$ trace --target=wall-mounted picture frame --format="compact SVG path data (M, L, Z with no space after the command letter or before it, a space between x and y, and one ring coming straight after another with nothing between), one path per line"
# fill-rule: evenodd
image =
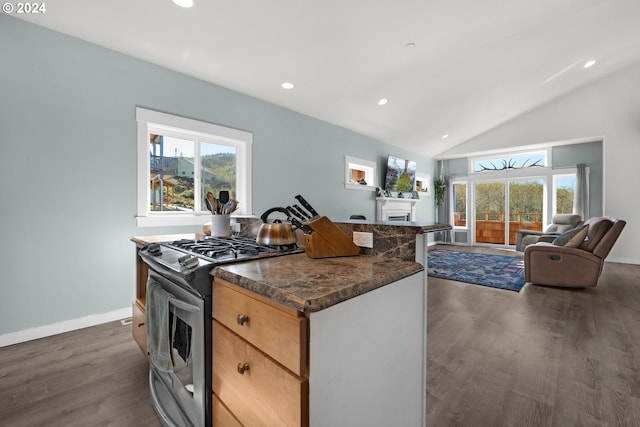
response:
M431 175L422 173L416 173L415 184L415 191L422 195L428 195L428 196L432 194L432 188L431 188L433 184Z

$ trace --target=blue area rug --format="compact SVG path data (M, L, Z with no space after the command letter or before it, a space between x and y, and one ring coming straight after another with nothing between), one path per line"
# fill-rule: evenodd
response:
M524 262L522 258L508 256L436 249L428 251L428 275L434 277L515 291L519 292L525 283L524 274Z

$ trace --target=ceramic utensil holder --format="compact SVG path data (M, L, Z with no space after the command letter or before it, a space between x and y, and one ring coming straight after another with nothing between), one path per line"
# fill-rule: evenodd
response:
M309 222L308 224L314 231L308 235L304 235L306 253L309 257L316 258L322 258L348 256L360 255L360 247L354 244L350 238L331 221L327 217L323 216Z
M226 214L212 214L211 229L211 236L216 237L227 237L231 236L231 230L230 215Z

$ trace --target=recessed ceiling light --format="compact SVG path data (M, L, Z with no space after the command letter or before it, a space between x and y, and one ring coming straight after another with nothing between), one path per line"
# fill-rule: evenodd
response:
M407 48L413 48L417 45L415 43L411 42L408 43L404 46Z
M387 104L388 100L389 99L383 98L379 100L378 103L379 106L383 106L383 105Z
M184 8L189 8L193 6L193 0L173 0L173 1L175 4Z
M283 82L285 83L282 83L281 87L288 90L291 89L293 89L295 87L293 83L287 82Z
M448 134L444 134L443 136L442 134L442 139L445 139L449 137L449 135Z
M593 66L596 62L595 60L591 60L589 61L584 64L584 68L589 68Z

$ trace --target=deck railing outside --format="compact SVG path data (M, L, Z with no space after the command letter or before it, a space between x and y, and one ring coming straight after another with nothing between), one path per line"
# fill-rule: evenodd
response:
M476 213L476 243L490 243L503 244L505 233L505 213L490 213ZM542 213L514 213L510 215L509 224L509 244L516 245L516 240L517 230L527 230L542 231ZM464 227L468 224L465 218L457 212L454 216L454 226L460 226Z

